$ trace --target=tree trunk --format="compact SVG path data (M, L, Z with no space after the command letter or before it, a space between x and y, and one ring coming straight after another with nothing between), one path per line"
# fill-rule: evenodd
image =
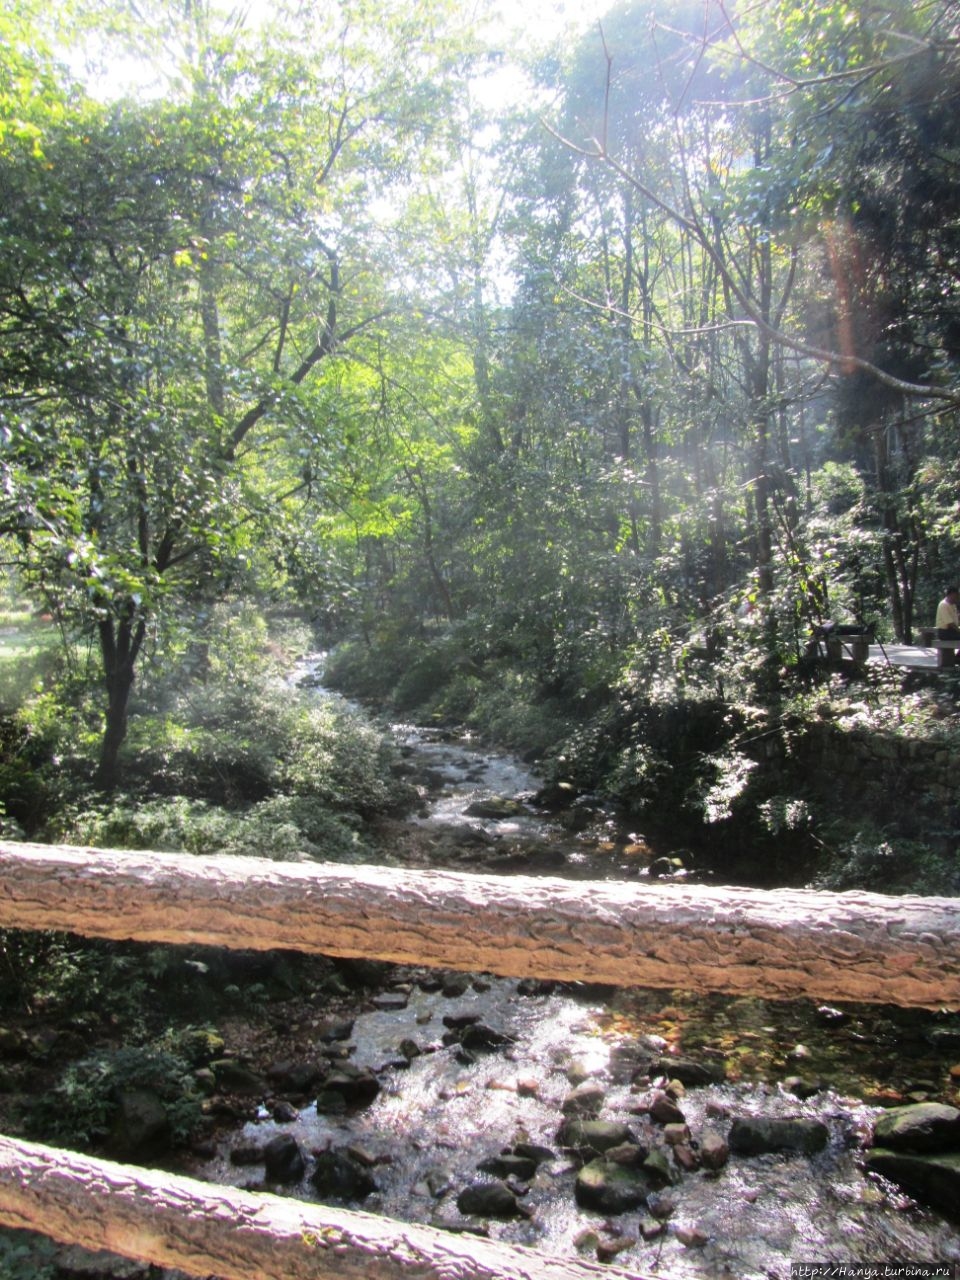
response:
M133 686L136 660L145 634L145 623L141 620L135 624L132 619L124 619L117 623L111 618L100 623L99 631L104 683L107 693L105 724L95 782L102 791L112 791L117 784L119 776L119 753L127 733L127 715L130 693Z
M851 1000L933 1008L960 1006L960 902L951 898L891 897L863 892L846 893L580 882L519 876L501 878L450 872L307 863L280 864L260 859L111 851L0 842L0 927L71 931L97 937L263 950L288 948L310 953L570 981L723 992L777 999Z
M526 1248L462 1236L427 1227L395 1222L369 1214L203 1184L185 1177L107 1162L36 1144L0 1137L0 1224L10 1228L35 1230L64 1243L75 1243L92 1250L108 1249L125 1257L220 1280L446 1280L528 1280L534 1273L541 1280L627 1280L627 1274L610 1267L551 1259Z

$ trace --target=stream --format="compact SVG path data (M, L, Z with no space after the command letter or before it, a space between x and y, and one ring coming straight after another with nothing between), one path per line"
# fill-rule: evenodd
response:
M861 1168L861 1148L885 1102L931 1099L956 1103L960 1025L951 1019L937 1044L935 1015L879 1008L817 1009L809 1000L787 1005L690 993L595 989L473 976L453 988L430 980L429 970L395 971L385 990L356 1014L337 1050L352 1066L375 1074L380 1089L368 1103L339 1110L310 1101L278 1124L265 1097L256 1117L225 1137L213 1158L198 1162L192 1172L207 1180L317 1200L311 1174L317 1153L344 1150L368 1173L364 1193L343 1203L391 1218L486 1234L563 1257L609 1257L619 1269L672 1277L790 1277L790 1262L960 1264L960 1229ZM736 1115L790 1116L823 1122L830 1138L817 1154L730 1155L720 1167L677 1168L646 1205L616 1214L581 1208L574 1192L579 1164L557 1140L565 1104L576 1087L595 1085L595 1109L602 1118L624 1122L645 1146L665 1148L663 1125L654 1125L647 1109L668 1078L635 1070L637 1047L648 1055L724 1066L723 1081L673 1089L695 1152L707 1138L725 1138ZM392 729L410 766L435 778L430 796L413 823L448 846L460 831L495 853L541 848L555 860L548 873L596 878L637 874L636 857L608 835L603 814L578 833L560 825L529 803L540 783L521 763L465 740L443 741L431 731L405 725ZM518 1146L544 1148L531 1180L505 1179L516 1195L519 1214L501 1218L460 1212L457 1195L472 1183L492 1180L477 1165ZM280 1133L292 1136L307 1159L305 1176L280 1186L267 1182L262 1163L235 1163L236 1148L261 1148ZM494 1042L466 1053L452 1026L492 1028ZM521 798L503 817L482 816L486 801ZM322 1019L316 1019L317 1040L303 1051L331 1054L319 1041Z

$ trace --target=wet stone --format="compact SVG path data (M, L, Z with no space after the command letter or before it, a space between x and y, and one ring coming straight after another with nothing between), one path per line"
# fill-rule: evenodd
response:
M823 1081L807 1079L799 1076L789 1076L783 1082L784 1089L800 1099L805 1100L824 1090L826 1086Z
M581 1156L597 1155L625 1143L637 1143L633 1133L625 1123L615 1121L572 1119L565 1122L559 1130L558 1139L561 1145L574 1151Z
M321 1198L330 1197L346 1201L362 1200L378 1189L376 1181L370 1172L343 1150L332 1150L318 1153L315 1167L310 1176L310 1181Z
M684 1086L697 1087L722 1083L725 1078L725 1071L721 1064L707 1064L688 1059L676 1057L661 1057L655 1061L653 1070L657 1074L664 1075L670 1080L679 1080Z
M729 1146L722 1136L712 1131L708 1131L702 1135L700 1142L700 1156L703 1166L708 1169L716 1171L723 1167L729 1159Z
M960 1151L933 1153L914 1153L873 1147L866 1154L865 1165L868 1170L888 1178L920 1203L936 1208L955 1221L960 1221Z
M520 1215L522 1211L516 1196L502 1181L491 1181L471 1184L462 1190L457 1197L457 1207L462 1214L484 1217L512 1217Z
M791 1152L810 1155L822 1150L827 1144L830 1135L826 1125L819 1121L804 1118L736 1117L733 1122L728 1140L730 1151L743 1155L756 1155L774 1152Z
M479 1171L491 1174L502 1179L513 1178L521 1182L527 1182L533 1179L536 1173L538 1165L536 1160L516 1154L504 1153L486 1159L480 1162L477 1167Z
M263 1079L234 1059L221 1059L213 1061L210 1065L214 1073L219 1088L227 1092L249 1096L262 1094L265 1090Z
M685 1124L686 1120L684 1114L674 1101L664 1092L658 1092L651 1099L648 1110L652 1119L664 1126L674 1124Z
M550 1162L556 1158L556 1154L551 1148L538 1144L521 1141L514 1144L511 1151L516 1155L525 1157L534 1161L537 1165Z
M339 1094L347 1105L360 1106L369 1104L380 1093L380 1085L375 1075L369 1070L354 1067L345 1063L339 1065L327 1075L323 1082L323 1095Z
M596 1255L599 1261L604 1262L610 1261L626 1250L638 1244L636 1237L624 1235L598 1242L596 1249Z
M315 1085L322 1075L320 1064L304 1062L282 1062L271 1065L268 1069L267 1075L272 1084L279 1090L295 1094L305 1094Z
M565 1097L561 1104L561 1110L564 1115L570 1117L595 1118L601 1110L606 1098L606 1092L601 1086L595 1083L588 1082L581 1085Z
M874 1130L874 1145L892 1150L919 1153L960 1150L960 1110L945 1104L925 1102L891 1109L877 1120Z
M610 1214L617 1214L643 1207L651 1187L650 1181L641 1171L604 1159L595 1159L578 1172L575 1187L575 1198L580 1207Z
M262 1150L266 1177L271 1181L283 1183L295 1183L302 1179L306 1166L305 1158L298 1144L291 1135L278 1135L269 1141Z
M372 998L371 1003L376 1010L390 1012L401 1011L407 1008L409 1001L408 993L397 991L378 993Z

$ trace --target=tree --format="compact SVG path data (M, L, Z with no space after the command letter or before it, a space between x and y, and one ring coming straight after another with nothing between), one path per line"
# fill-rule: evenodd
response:
M180 93L159 102L103 106L74 94L18 104L31 126L0 152L5 253L0 272L0 406L4 436L2 527L13 555L59 616L97 633L106 701L97 783L114 786L136 665L148 635L168 608L200 593L217 593L236 571L258 522L299 494L322 496L342 454L320 415L315 387L374 334L389 309L372 202L403 177L403 161L433 110L430 82L446 51L439 10L372 15L360 5L345 7L342 26L314 9L305 41L302 28L216 35L203 5L186 11Z

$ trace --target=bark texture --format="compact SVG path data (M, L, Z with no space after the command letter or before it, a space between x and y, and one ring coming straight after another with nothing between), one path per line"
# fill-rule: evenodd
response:
M960 1008L960 899L794 890L769 891L523 877L497 877L430 871L118 851L0 842L0 927L70 931L97 937L258 949L282 949L525 977L722 992L776 999L809 998L889 1003L930 1008Z
M637 1273L550 1258L527 1249L388 1220L370 1214L212 1186L183 1177L103 1161L0 1136L0 1226L37 1230L58 1241L111 1251L125 1257L223 1280L470 1280L641 1280Z

